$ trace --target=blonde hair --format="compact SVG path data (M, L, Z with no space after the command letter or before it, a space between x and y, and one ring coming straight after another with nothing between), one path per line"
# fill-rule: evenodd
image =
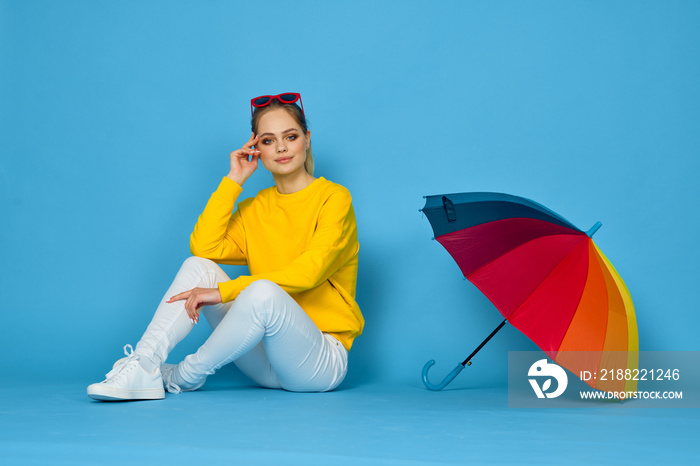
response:
M306 137L308 133L308 128L306 119L302 110L296 103L288 104L281 103L276 99L272 99L269 104L263 107L255 107L251 122L252 131L256 134L258 133L257 128L261 117L270 110L281 108L288 112L290 115L301 128ZM308 147L306 150L306 158L304 166L308 174L313 176L314 168L314 161L310 141Z
M305 168L308 174L313 176L314 168L314 161L311 147L311 143L309 143L309 147L306 150L306 159L304 165Z

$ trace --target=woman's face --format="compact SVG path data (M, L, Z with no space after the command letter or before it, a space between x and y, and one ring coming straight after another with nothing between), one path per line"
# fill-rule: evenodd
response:
M295 174L300 170L305 171L304 164L306 157L306 151L309 141L309 133L304 134L302 129L291 115L283 109L278 108L267 112L258 120L258 141L257 148L260 152L259 159L265 168L275 175L282 176Z

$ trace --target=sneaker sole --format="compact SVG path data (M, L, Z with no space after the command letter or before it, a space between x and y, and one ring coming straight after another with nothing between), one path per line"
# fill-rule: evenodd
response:
M120 389L116 389L109 387L94 387L90 386L87 390L87 395L93 399L103 401L119 401L142 400L156 400L165 398L165 391L161 389L126 390Z

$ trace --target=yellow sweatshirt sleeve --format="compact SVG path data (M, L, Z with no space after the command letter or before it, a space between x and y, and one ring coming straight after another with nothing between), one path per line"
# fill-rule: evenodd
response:
M227 177L224 177L216 191L212 195L196 224L190 238L190 250L193 255L209 259L219 263L238 265L246 265L245 232L238 211L232 213L237 199L242 191L242 187Z
M242 290L254 281L264 279L272 281L289 293L296 293L314 288L332 276L356 253L359 246L357 235L355 216L349 193L339 191L329 196L321 207L316 227L310 242L303 252L295 259L281 270L249 276L240 276L236 279L218 284L224 303L234 300Z

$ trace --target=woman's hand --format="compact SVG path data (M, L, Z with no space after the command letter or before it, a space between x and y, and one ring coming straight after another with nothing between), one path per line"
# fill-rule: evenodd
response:
M182 300L186 300L185 305L185 309L193 324L199 323L199 313L202 306L222 303L222 298L218 288L194 288L194 289L180 293L170 298L166 303L171 303Z
M230 171L227 176L235 182L242 186L257 168L260 151L254 148L258 141L258 136L253 133L250 139L246 142L242 148L235 151L230 154Z

